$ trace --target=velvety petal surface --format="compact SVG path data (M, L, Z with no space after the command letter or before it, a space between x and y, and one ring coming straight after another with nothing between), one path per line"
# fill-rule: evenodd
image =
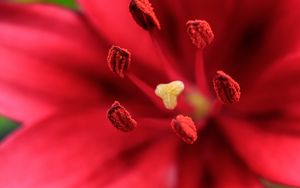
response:
M277 61L260 77L251 91L245 94L244 98L237 108L239 112L236 115L232 114L235 118L243 118L243 121L231 119L223 121L222 127L231 139L232 143L253 169L263 176L277 182L299 186L300 184L298 176L298 172L300 168L300 162L297 158L300 146L299 128L300 116L300 102L299 98L300 94L299 88L300 78L299 54L297 51L292 54L288 55L284 58Z
M30 121L52 110L58 106L65 105L86 105L99 100L100 95L98 85L94 80L98 77L103 74L101 67L106 67L105 59L106 54L98 43L96 35L89 28L78 14L55 6L37 5L17 5L1 3L0 8L0 68L1 72L0 79L0 114L22 121Z
M231 187L236 188L261 188L263 187L256 176L231 149L226 140L215 128L210 127L210 128L201 134L199 140L192 146L183 145L182 148L179 160L179 166L178 170L179 175L177 179L179 183L178 187L183 188L209 187L210 188L227 188Z
M256 84L253 84L272 64L285 57L299 48L300 40L299 34L300 29L299 25L300 21L300 14L298 10L299 5L299 1L295 0L287 0L289 1L280 0L254 1L247 0L243 1L238 1L232 15L231 22L228 22L228 28L214 41L214 48L211 49L207 58L207 67L209 71L209 78L212 78L216 70L221 69L228 72L231 75L239 82L243 92L247 92ZM290 28L287 32L286 28Z
M279 132L282 131L290 132L292 134L299 133L300 129L299 122L300 124L300 98L299 100L300 92L300 53L297 51L292 54L290 54L283 58L278 60L258 78L258 80L251 91L244 93L239 104L236 105L235 110L231 115L235 117L241 117L256 122L260 125L262 124L265 129L275 130Z
M105 187L151 187L155 186L160 187L169 187L174 181L174 159L177 140L166 136L166 132L156 131L140 123L138 128L133 133L124 133L117 130L110 124L106 118L106 110L92 109L84 111L76 112L66 115L60 114L45 120L37 124L20 129L0 146L0 186L13 188L52 187L88 187L92 188Z
M295 186L300 186L299 176L300 164L299 156L300 142L299 134L290 134L283 131L279 132L275 130L266 129L263 123L253 122L235 119L224 118L220 120L220 126L226 135L233 147L240 157L242 157L252 170L264 178L276 182L283 184Z

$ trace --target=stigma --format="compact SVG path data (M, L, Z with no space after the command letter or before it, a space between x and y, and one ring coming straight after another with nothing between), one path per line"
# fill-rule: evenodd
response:
M193 44L198 48L203 49L207 46L213 41L214 37L213 31L212 30L209 24L204 20L189 20L186 24L187 28L187 32Z
M222 71L217 71L216 75L213 81L214 89L220 102L224 104L231 104L236 103L239 101L241 93L240 91L240 87L239 85L233 78Z
M107 112L107 117L113 126L117 129L123 132L129 132L134 130L137 126L137 122L132 118L130 113L117 101L115 101L112 105Z
M166 108L167 109L172 110L176 108L177 104L177 97L181 94L184 89L184 83L181 81L172 81L172 82L165 84L158 84L155 90L155 94L162 99L163 103Z

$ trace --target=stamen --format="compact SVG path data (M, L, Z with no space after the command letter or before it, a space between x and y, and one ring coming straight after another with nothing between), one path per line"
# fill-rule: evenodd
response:
M176 134L178 136L185 142L188 144L193 144L197 139L197 130L195 125L193 121L190 117L181 115L178 115L175 120L174 118L171 123L171 126L173 130Z
M122 106L120 104L118 101L115 101L107 112L107 117L110 121L114 127L121 131L125 132L129 132L134 130L136 128L137 124L137 122L133 119L128 111Z
M155 90L155 94L163 100L164 105L167 109L172 110L177 106L177 96L184 90L184 86L183 82L179 81L174 81L167 84L158 84Z
M129 7L129 9L133 17L137 24L141 26L142 28L146 30L150 30L154 28L161 29L160 24L154 12L153 8L151 4L148 0L131 0Z
M187 28L187 32L194 45L198 48L203 49L213 41L214 37L214 35L210 26L205 20L189 20L186 24Z
M219 100L224 104L232 104L238 102L240 98L241 93L240 91L240 87L238 83L228 75L222 71L217 71L217 75L215 77L213 81L215 91Z
M124 78L124 74L125 74L130 65L131 60L131 56L130 52L126 49L116 46L112 46L109 51L108 53L107 60L108 66L110 70L119 76L119 77Z

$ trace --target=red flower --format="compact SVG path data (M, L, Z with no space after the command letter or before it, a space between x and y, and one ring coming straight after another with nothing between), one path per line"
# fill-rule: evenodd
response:
M90 187L185 187L261 187L260 177L284 184L299 186L300 161L298 155L300 148L299 128L300 104L300 63L300 34L299 0L233 1L182 1L178 0L153 1L154 13L149 5L141 8L143 0L131 2L131 14L128 8L130 1L116 0L79 0L83 14L55 7L38 5L22 6L0 4L0 37L1 41L0 62L0 113L24 123L23 127L2 143L0 150L0 187ZM180 80L173 85L157 85ZM212 29L208 28L205 22L198 19L207 21ZM110 53L107 66L107 54L110 48ZM120 46L111 49L112 45Z

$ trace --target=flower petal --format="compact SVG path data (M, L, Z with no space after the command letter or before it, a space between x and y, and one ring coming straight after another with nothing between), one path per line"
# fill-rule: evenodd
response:
M277 61L267 70L263 74L254 85L251 91L245 92L239 104L230 108L235 108L236 115L232 115L242 117L259 123L260 124L264 124L264 128L269 128L273 130L282 131L295 131L299 133L300 129L299 125L300 119L300 63L299 65L300 59L299 52L297 51L292 54L290 54L286 57Z
M181 154L178 179L180 188L202 187L225 188L231 187L238 188L262 188L262 186L255 174L249 169L233 151L229 146L227 142L221 134L215 128L211 128L215 125L210 124L212 126L200 135L200 139L192 146L184 146Z
M160 132L141 126L131 133L124 133L114 129L106 118L106 110L94 109L90 109L79 112L73 112L67 115L60 115L52 117L39 123L22 129L10 137L0 148L0 163L1 167L0 174L0 187L21 187L25 188L40 187L117 187L121 185L124 187L150 187L154 185L165 187L171 180L173 171L174 155L177 140L164 137L166 132Z
M99 99L99 92L97 86L90 81L96 76L101 74L101 61L105 61L105 56L102 49L96 41L96 37L83 21L81 17L68 10L53 6L33 5L23 6L3 3L0 6L0 83L1 94L0 97L0 113L20 121L31 121L61 105L85 105Z
M299 7L300 2L296 0L290 0L286 1L282 0L274 1L273 0L259 1L244 0L242 1L237 1L232 17L226 22L228 25L227 29L223 31L222 36L216 35L214 48L210 51L207 63L209 71L209 78L213 78L214 72L220 69L226 71L235 78L239 83L244 92L250 90L254 84L253 83L264 71L280 58L284 57L291 52L299 48L300 41L300 37L298 34L300 31L299 23L300 14L297 7ZM216 51L219 52L217 56L215 55ZM287 32L286 28L290 28Z
M283 184L296 186L300 186L299 174L300 168L299 152L300 148L300 139L298 134L290 134L283 132L273 131L264 127L264 124L256 124L236 119L222 118L219 122L221 126L233 147L236 151L245 161L249 166L252 169L258 174L269 180Z

